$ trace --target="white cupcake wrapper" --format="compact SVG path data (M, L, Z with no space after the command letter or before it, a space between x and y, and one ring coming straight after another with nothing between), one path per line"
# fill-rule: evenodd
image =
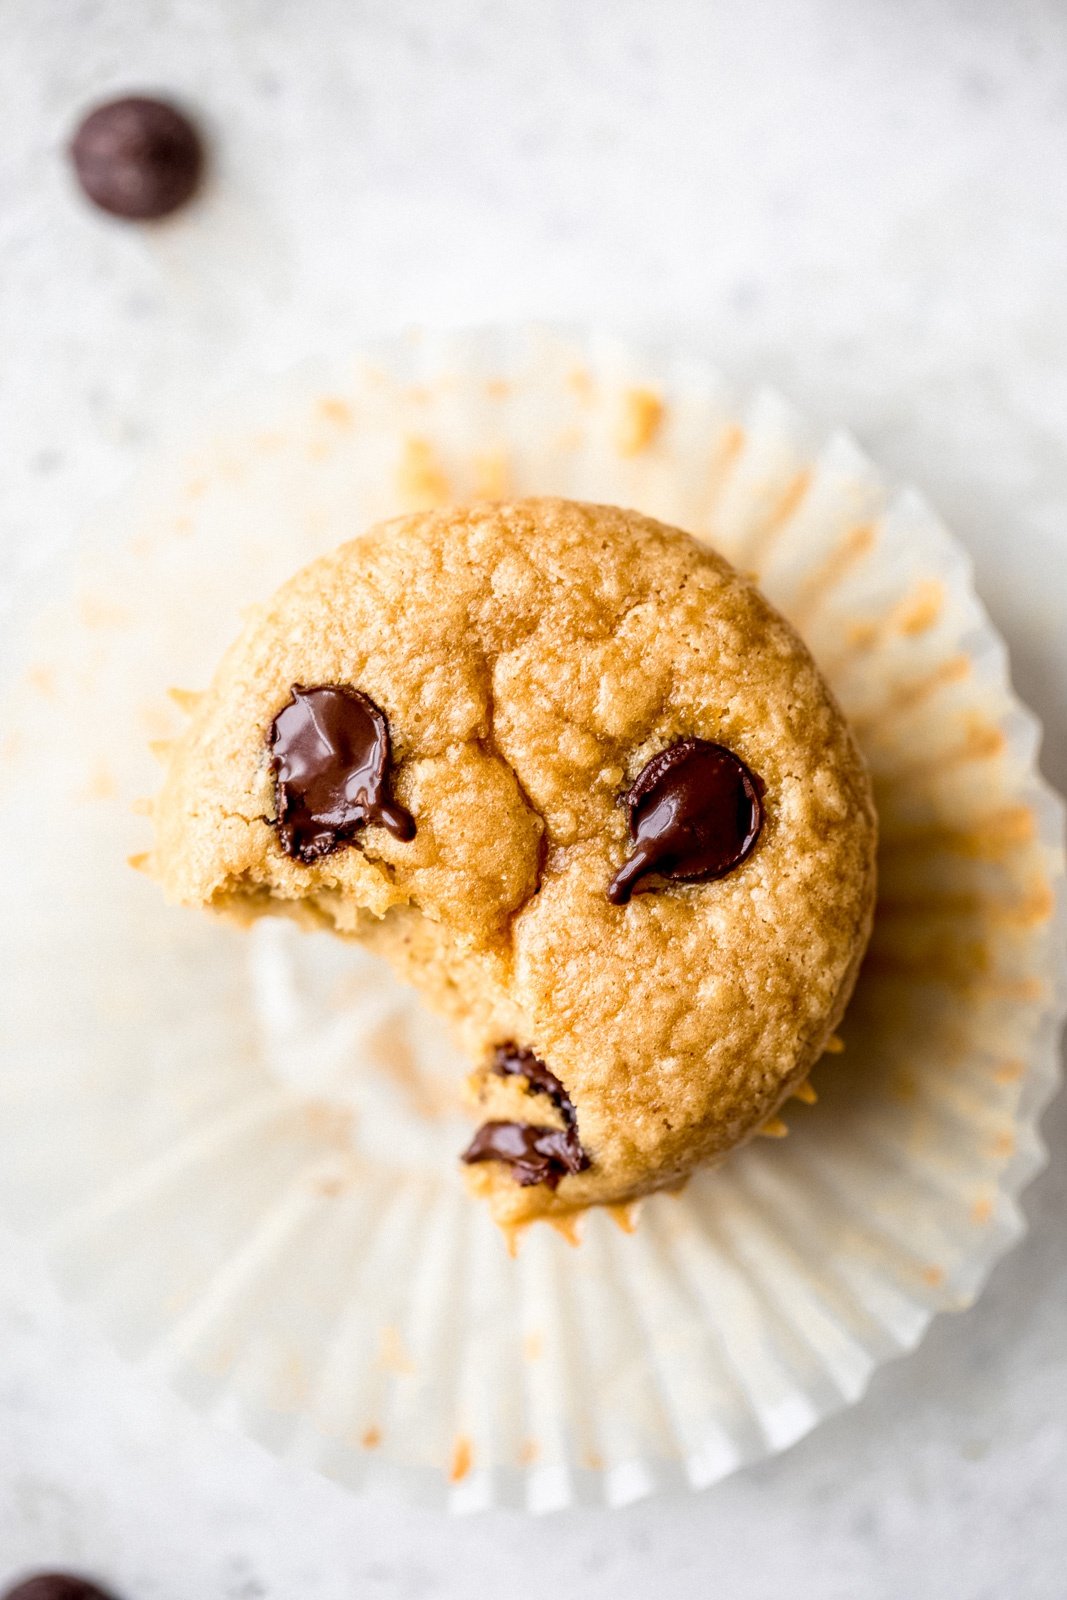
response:
M505 1503L540 1512L581 1501L622 1505L669 1485L703 1486L791 1442L863 1390L878 1364L916 1344L936 1310L967 1305L1024 1226L1017 1195L1044 1159L1036 1121L1057 1080L1064 920L1062 807L1036 775L1037 725L1011 694L1003 646L973 594L968 560L916 495L891 493L847 436L820 445L773 394L740 405L699 361L638 356L610 342L525 330L396 341L343 368L309 368L241 399L188 449L157 463L101 519L80 572L22 643L3 764L9 837L33 842L13 865L18 909L0 933L0 1006L9 1036L0 1073L0 1211L42 1237L66 1290L93 1305L121 1347L220 1419L340 1482L470 1510ZM709 537L798 622L856 726L876 777L883 827L880 909L870 958L844 1030L848 1051L815 1070L820 1106L787 1108L788 1140L759 1140L683 1192L645 1201L635 1234L593 1212L576 1251L546 1226L528 1231L517 1259L459 1182L454 1159L468 1133L456 1093L464 1067L434 1021L364 952L271 922L245 935L167 906L123 861L150 841L129 803L157 785L144 743L178 728L169 686L201 686L247 605L305 561L377 518L430 501L493 494L557 493L632 505Z

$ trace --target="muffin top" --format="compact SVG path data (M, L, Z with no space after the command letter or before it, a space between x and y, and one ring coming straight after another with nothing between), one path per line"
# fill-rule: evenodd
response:
M552 1132L581 1152L581 1163L532 1151L533 1167L495 1153L517 1134L480 1135L489 1157L471 1151L470 1180L505 1221L630 1197L681 1179L697 1161L723 1154L759 1128L806 1075L845 1007L869 930L874 894L875 821L867 773L842 716L803 643L747 579L689 536L632 512L554 499L439 510L382 524L306 568L250 615L175 749L156 811L155 873L175 901L254 914L291 910L379 948L455 1026L474 1063L470 1092L489 1125Z

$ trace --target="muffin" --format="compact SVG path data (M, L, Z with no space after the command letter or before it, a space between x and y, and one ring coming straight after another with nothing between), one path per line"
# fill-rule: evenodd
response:
M505 1225L634 1197L681 1181L698 1163L719 1158L757 1132L803 1083L844 1011L869 934L874 901L876 825L867 771L841 714L801 640L744 576L685 534L632 512L553 499L457 507L385 523L309 566L250 616L175 748L155 813L154 872L171 900L246 917L283 912L357 940L383 955L452 1026L472 1063L468 1097L480 1124L464 1156L467 1181Z

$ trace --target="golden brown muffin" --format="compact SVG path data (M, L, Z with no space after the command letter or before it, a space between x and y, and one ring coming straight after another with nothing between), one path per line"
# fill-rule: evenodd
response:
M876 826L867 774L844 720L804 645L749 581L688 535L631 512L552 499L458 507L385 523L306 568L250 616L175 751L156 812L155 872L172 900L219 910L307 915L380 951L455 1028L474 1065L469 1092L483 1124L467 1154L469 1182L505 1224L633 1197L670 1184L750 1137L804 1079L842 1015L866 944L874 903Z

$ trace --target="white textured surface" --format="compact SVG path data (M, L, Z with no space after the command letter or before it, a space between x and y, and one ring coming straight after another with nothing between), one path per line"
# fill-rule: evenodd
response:
M265 358L284 362L344 331L345 344L406 319L459 321L528 313L690 323L704 346L742 379L770 378L818 418L850 424L893 475L921 482L977 558L979 584L1014 650L1017 682L1050 730L1046 769L1062 788L1067 767L1065 716L1067 317L1061 284L1067 234L1067 20L1058 5L699 5L441 6L44 4L0 10L0 439L0 519L16 570L75 534L85 503L121 481L150 438ZM1030 1194L1034 1231L971 1314L937 1325L920 1354L880 1376L869 1399L779 1460L701 1497L531 1527L508 1516L467 1524L367 1507L211 1432L126 1373L61 1311L24 1252L5 1246L0 1307L0 1573L43 1560L86 1563L147 1600L226 1597L465 1596L478 1586L515 1593L769 1596L1061 1600L1066 1549L1067 1430L1063 1423L1067 1113L1058 1105L1046 1120L1054 1164ZM214 197L184 223L146 238L77 211L55 152L74 104L104 87L144 83L183 87L219 126L220 168Z

